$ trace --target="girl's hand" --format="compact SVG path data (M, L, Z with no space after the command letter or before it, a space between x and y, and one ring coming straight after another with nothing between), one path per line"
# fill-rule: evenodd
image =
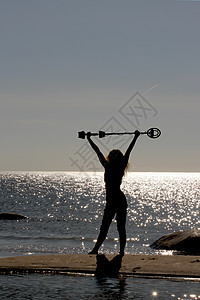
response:
M91 135L91 132L87 132L87 139L90 139Z
M140 136L140 132L137 130L133 133L135 133L135 137L138 138Z

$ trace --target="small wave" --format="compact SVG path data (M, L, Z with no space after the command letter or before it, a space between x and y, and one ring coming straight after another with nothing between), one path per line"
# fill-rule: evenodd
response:
M58 241L66 241L70 240L77 241L93 241L93 239L92 238L74 237L68 237L50 236L28 236L10 235L0 235L0 239L9 240L44 240L49 241L47 240Z

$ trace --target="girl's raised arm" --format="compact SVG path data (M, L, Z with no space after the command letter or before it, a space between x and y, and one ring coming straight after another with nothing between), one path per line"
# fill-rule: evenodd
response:
M137 129L135 132L135 135L132 141L126 151L124 156L125 160L125 165L128 163L129 157L132 150L135 145L137 139L140 135L140 133Z
M89 131L87 134L87 139L92 148L96 153L99 159L99 160L103 167L105 167L105 165L107 162L106 158L104 156L101 152L97 145L91 140L91 134Z

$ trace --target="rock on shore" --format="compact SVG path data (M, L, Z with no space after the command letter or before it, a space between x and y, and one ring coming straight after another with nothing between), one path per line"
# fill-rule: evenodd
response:
M27 217L20 214L14 213L0 213L0 220L13 220L26 219Z
M200 254L200 230L198 229L189 229L191 230L175 232L164 236L155 241L151 246L151 247L155 249L166 250L175 250L184 252L192 254Z

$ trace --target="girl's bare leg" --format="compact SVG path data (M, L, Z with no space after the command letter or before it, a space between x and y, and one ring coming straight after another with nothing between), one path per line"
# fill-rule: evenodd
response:
M103 243L107 235L108 231L109 228L113 218L115 214L116 213L107 208L105 208L104 213L103 219L102 220L102 224L101 224L99 236L98 235L97 241L93 249L89 254L98 254L98 251L101 246Z

